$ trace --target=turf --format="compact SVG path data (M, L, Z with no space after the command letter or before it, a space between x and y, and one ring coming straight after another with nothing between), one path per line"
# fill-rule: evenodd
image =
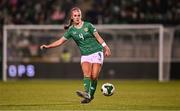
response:
M98 85L94 100L90 103L84 105L80 104L80 98L76 96L75 91L79 89L83 89L82 84L82 80L30 80L22 81L10 81L6 83L0 82L0 110L93 110L91 111L98 110L156 110L180 110L180 81L175 81L160 83L156 81L146 80L102 80L98 82ZM110 82L113 83L116 89L114 95L107 97L102 95L100 89L101 85L106 82Z

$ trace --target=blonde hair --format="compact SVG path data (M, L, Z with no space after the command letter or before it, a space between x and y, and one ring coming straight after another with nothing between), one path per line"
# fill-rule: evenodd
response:
M80 12L81 14L81 12L80 8L76 7L72 8L70 12L70 16L69 23L65 25L64 24L64 28L65 30L70 29L68 28L72 25L73 21L71 18L72 14L72 12L76 10Z

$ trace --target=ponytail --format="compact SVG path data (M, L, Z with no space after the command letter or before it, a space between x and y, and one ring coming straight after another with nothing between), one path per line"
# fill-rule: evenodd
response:
M65 30L69 29L69 28L72 24L73 20L71 19L70 19L68 24L64 25L64 28Z

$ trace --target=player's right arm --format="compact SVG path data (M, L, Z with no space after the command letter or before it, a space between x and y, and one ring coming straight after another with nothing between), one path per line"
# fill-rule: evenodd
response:
M48 45L46 45L44 44L40 46L40 48L41 50L45 48L45 49L57 47L63 44L67 39L63 37L60 38L60 39Z

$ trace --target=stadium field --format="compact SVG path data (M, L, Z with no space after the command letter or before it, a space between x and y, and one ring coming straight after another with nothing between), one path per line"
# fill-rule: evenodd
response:
M99 110L108 110L106 111L115 110L180 110L180 81L175 81L160 83L158 81L148 80L100 80L98 84L97 91L95 95L95 99L91 103L87 104L80 104L80 98L76 96L75 91L79 89L83 89L82 84L82 80L24 80L20 81L9 81L5 83L0 82L0 110L92 110L90 111ZM109 97L103 96L100 91L101 85L106 82L110 82L113 83L116 89L114 95Z

